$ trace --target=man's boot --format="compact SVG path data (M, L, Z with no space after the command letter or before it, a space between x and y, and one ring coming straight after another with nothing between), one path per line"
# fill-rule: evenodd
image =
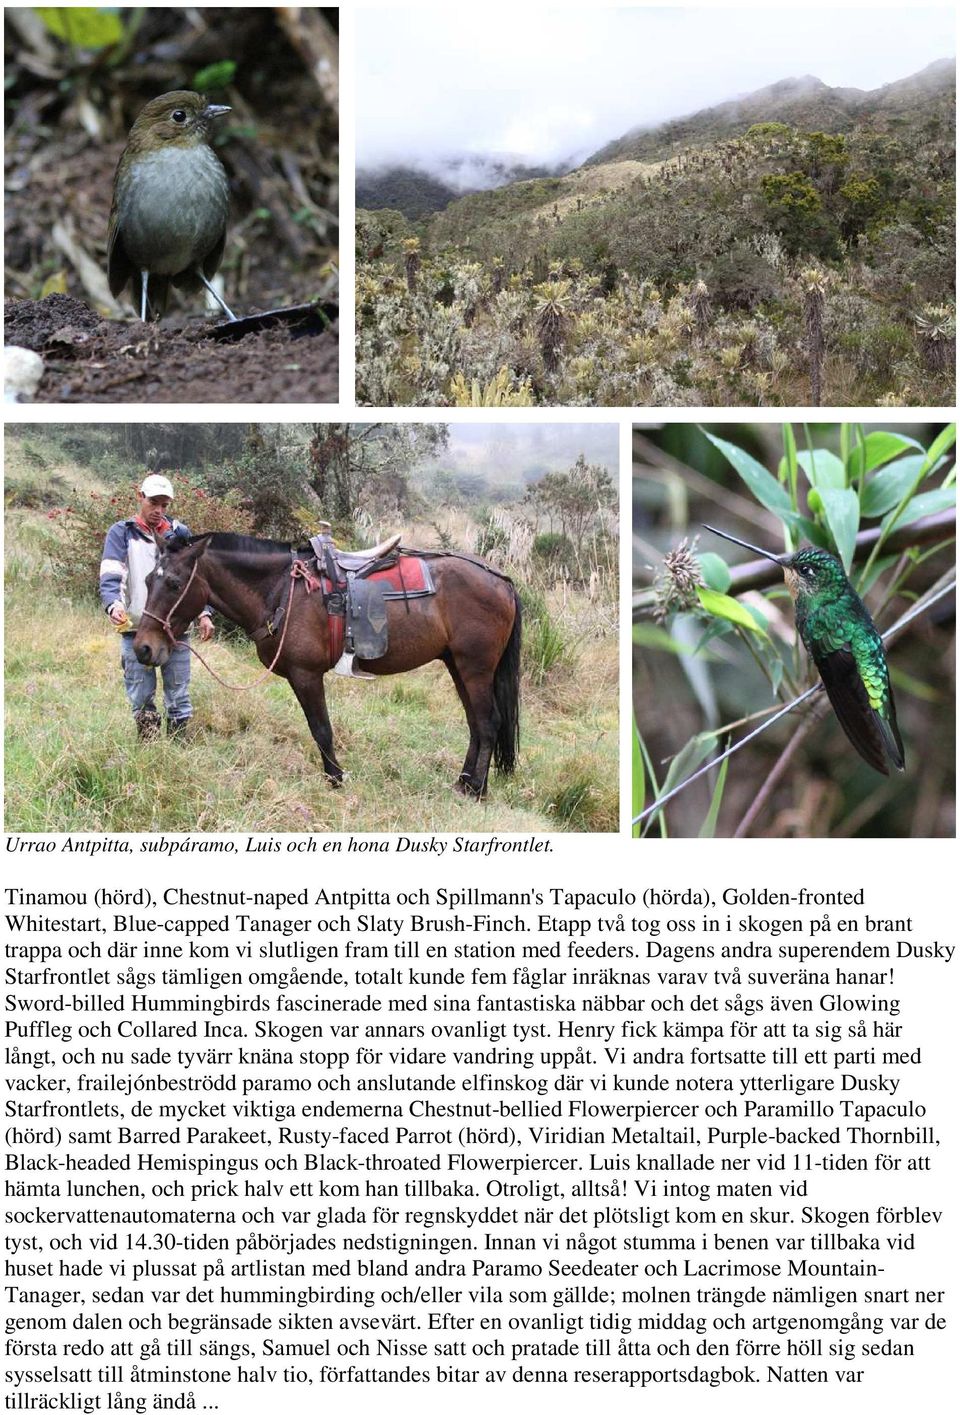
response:
M181 741L185 741L189 734L189 730L190 718L182 718L178 719L168 717L166 723L167 734L169 738Z
M161 733L161 719L159 714L155 709L146 707L133 714L139 741L152 741L158 739Z

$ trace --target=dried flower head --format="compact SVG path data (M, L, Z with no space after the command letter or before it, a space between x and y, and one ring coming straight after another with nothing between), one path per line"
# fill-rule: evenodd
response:
M672 550L667 553L654 582L655 600L653 611L654 617L662 623L670 614L693 609L698 605L697 587L703 583L700 566L695 554L697 542L696 536L691 544L685 538Z

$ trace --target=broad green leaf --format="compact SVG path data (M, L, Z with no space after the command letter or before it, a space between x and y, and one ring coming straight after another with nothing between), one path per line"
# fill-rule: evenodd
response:
M746 451L725 440L705 432L705 436L726 458L759 502L778 516L789 515L792 509L789 495L785 489L769 471Z
M847 472L850 479L864 471L868 473L888 462L910 447L923 452L923 447L914 439L888 431L874 431L867 435L862 444L857 444L851 451L847 465Z
M633 642L641 647L669 652L679 655L692 655L694 651L690 645L678 641L666 630L658 625L647 623L638 623L633 626Z
M699 831L699 839L712 839L715 833L717 821L722 800L730 758L726 757L721 764L708 812Z
M764 614L754 605L744 605L748 612L752 617L757 628L762 634L766 636L768 625L768 620Z
M828 488L839 489L846 485L846 474L843 464L835 454L825 449L817 449L812 452L802 451L797 453L797 460L811 486L816 487L821 493Z
M956 439L956 423L951 423L945 427L927 450L927 467L932 468L937 459L954 446Z
M644 808L646 791L645 773L642 753L640 749L639 732L635 721L631 722L632 760L632 799L631 820L639 815ZM632 834L637 838L640 833L640 823L632 827Z
M236 62L231 60L223 60L211 64L198 71L194 77L193 86L196 91L203 93L224 88L231 83L235 75L237 68Z
M924 453L903 458L895 463L880 470L865 483L861 503L861 515L871 518L883 515L897 506L918 479L925 460Z
M796 516L791 523L799 538L806 538L810 543L823 549L830 549L829 539L823 527L807 518Z
M851 568L859 523L860 507L856 491L852 488L845 487L841 489L826 489L821 492L826 519L838 553L847 574Z
M894 511L882 521L881 531L885 537L894 527L902 528L924 517L952 507L956 504L956 488L951 486L946 488L942 487L916 496L911 499L898 517Z
M700 655L702 650L706 649L714 639L726 637L734 633L734 626L729 622L718 619L711 619L700 638L694 646L694 656Z
M34 7L36 12L49 32L75 46L84 49L100 49L120 42L125 35L121 19L114 10L91 7L59 7Z
M882 556L875 561L868 574L857 586L858 592L864 599L880 576L898 560L899 556L895 554Z
M799 513L792 511L783 513L780 518L785 526L792 534L794 542L807 533L807 527L813 524L810 520Z
M715 733L705 732L692 737L671 761L660 795L664 795L699 767L715 748Z
M728 566L721 556L709 551L697 552L697 558L705 581L708 587L724 593L729 587L731 582L731 573Z
M726 620L763 636L766 632L758 625L755 618L748 609L732 597L699 585L697 591L700 602L705 611L719 618Z

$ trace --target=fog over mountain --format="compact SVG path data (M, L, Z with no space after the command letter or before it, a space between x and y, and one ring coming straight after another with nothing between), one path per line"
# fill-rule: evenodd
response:
M519 158L506 155L450 154L420 161L379 164L373 167L358 168L356 180L356 202L358 207L372 210L387 208L401 211L411 220L442 210L453 200L469 193L491 190L514 182L555 175L567 170L569 164L530 166Z
M357 13L357 164L363 172L401 165L424 171L457 192L492 186L490 157L506 166L571 167L621 135L718 105L795 75L812 74L829 87L874 90L955 53L954 6L841 8L810 5L803 8L750 9L646 7L607 9L492 8L465 12L452 8L360 9Z
M548 471L567 470L582 453L590 463L600 463L616 474L619 458L619 431L616 426L601 423L525 424L486 423L480 424L449 422L447 448L431 460L461 472L481 472L489 485L535 480Z

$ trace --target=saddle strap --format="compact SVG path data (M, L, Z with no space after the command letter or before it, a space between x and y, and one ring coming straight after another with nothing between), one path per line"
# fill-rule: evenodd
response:
M289 610L295 581L299 579L304 580L307 595L323 588L321 580L313 574L309 565L291 548L291 566L289 574L285 578L280 603L263 625L259 626L250 636L254 643L261 643L264 639L275 637Z

